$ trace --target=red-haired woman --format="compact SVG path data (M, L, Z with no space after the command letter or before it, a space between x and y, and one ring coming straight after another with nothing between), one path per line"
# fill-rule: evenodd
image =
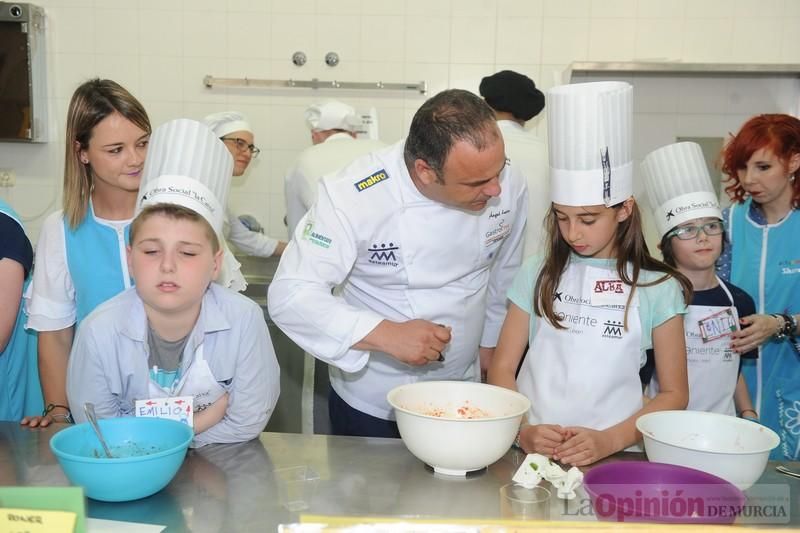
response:
M760 416L760 421L777 432L781 438L781 446L773 451L772 459L796 460L800 455L800 344L796 339L800 317L800 173L800 119L784 114L766 114L753 117L746 122L724 149L722 170L729 178L726 190L734 203L725 216L731 251L721 258L720 275L746 291L754 298L759 314L743 317L741 331L734 333L732 348L741 354L760 346L761 357L743 363L743 373L755 402L756 413L740 413L745 416Z

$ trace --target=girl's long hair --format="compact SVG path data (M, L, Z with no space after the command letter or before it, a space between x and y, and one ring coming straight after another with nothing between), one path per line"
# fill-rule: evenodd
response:
M628 309L636 288L654 286L674 277L681 286L686 304L691 303L692 289L690 281L682 274L675 269L651 256L643 236L641 215L635 200L632 205L630 216L618 225L615 237L616 270L622 282L634 288L630 291L626 305L624 325L627 330ZM549 237L548 247L544 262L535 285L533 306L536 316L546 318L556 329L568 329L561 322L554 309L554 300L561 276L569 263L571 248L561 234L552 204L546 217L547 233ZM639 283L640 274L642 270L661 272L663 276L646 283ZM617 204L611 209L619 209L623 204ZM631 263L631 271L629 276L627 264Z
M93 174L89 164L83 164L80 160L80 151L88 149L94 126L115 111L149 134L151 130L150 121L144 108L139 101L115 81L95 78L85 82L75 90L69 105L66 121L66 146L63 188L63 212L69 226L74 229L82 222L87 212L89 199L93 186Z

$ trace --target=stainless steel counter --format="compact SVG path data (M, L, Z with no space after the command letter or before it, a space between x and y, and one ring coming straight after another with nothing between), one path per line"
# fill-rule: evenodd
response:
M176 478L160 493L139 501L113 504L89 500L88 513L92 517L167 525L167 531L276 531L277 524L297 521L299 513L331 515L422 517L491 519L500 517L499 488L508 482L524 455L514 450L483 472L462 479L436 476L408 452L400 440L275 433L264 433L259 440L233 445L216 445L190 451ZM49 437L59 429L27 430L14 423L0 423L0 485L38 485L61 486L69 484L48 447ZM800 481L776 473L772 462L755 488L790 495L789 521L792 526L800 526ZM553 498L550 519L595 520L586 514L588 500L576 500L566 509L562 501ZM619 454L613 459L643 459L641 454ZM786 463L791 469L800 470L799 463Z

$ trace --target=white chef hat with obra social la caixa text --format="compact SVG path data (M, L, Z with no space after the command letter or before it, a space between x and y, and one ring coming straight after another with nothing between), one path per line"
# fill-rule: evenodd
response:
M680 142L661 147L648 154L644 159L641 165L645 187L659 233L662 237L673 228L690 220L709 217L722 218L720 205L712 184L702 149L696 142Z

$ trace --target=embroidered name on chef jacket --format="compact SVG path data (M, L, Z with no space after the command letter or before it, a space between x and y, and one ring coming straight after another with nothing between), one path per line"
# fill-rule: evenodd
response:
M330 248L332 243L332 239L314 231L314 222L310 222L305 225L302 236L303 239L323 248Z
M362 192L367 189L377 184L387 180L389 176L384 169L382 169L361 180L357 181L354 185L358 192Z

